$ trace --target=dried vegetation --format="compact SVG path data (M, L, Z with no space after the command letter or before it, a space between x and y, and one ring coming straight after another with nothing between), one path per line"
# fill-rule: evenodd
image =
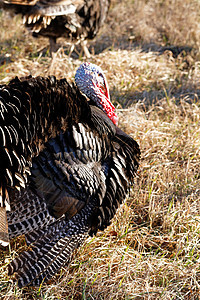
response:
M105 232L99 232L97 236L89 239L85 245L76 252L70 266L65 268L55 279L39 288L27 288L20 290L9 279L6 272L6 264L25 247L23 238L12 242L11 249L1 252L1 277L0 291L2 299L133 299L137 300L148 299L199 299L200 295L200 120L200 42L199 1L179 0L134 0L113 1L108 22L95 42L91 42L91 50L95 52L90 61L100 65L106 72L113 101L117 107L120 118L120 127L137 140L140 145L142 154L140 168L133 188L125 204L120 208L111 225ZM1 32L0 41L0 78L2 83L7 82L14 76L43 75L52 74L72 80L76 69L84 59L76 56L69 58L66 53L66 48L60 50L52 61L48 55L47 40L42 39L34 40L21 25L20 18L9 19L3 12L0 19Z

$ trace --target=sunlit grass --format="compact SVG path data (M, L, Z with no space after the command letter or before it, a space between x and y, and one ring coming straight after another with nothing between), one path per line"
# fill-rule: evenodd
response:
M12 241L10 250L1 250L0 295L4 299L138 299L198 299L200 291L200 162L200 69L198 13L193 7L200 2L192 1L135 1L125 0L123 6L120 1L113 1L108 24L102 30L96 42L92 42L97 55L92 55L89 61L100 65L105 72L108 80L112 100L116 106L120 121L119 126L139 143L142 155L140 166L134 185L124 205L120 208L111 225L104 231L89 239L74 255L71 264L64 269L48 284L43 284L37 288L25 288L20 290L7 275L6 265L25 247L23 238ZM69 81L73 80L76 69L85 58L76 59L68 57L61 48L53 60L49 57L47 47L48 41L44 39L33 39L22 26L19 18L14 18L13 23L2 13L0 20L2 31L0 38L1 44L1 58L0 75L1 83L7 82L15 76L38 75L46 76L52 73L59 78L66 77ZM125 20L122 16L131 7L134 13ZM183 45L193 47L192 51L180 50L181 41ZM145 48L146 43L154 43L159 47ZM159 29L165 25L165 38ZM172 17L167 18L169 9L173 12ZM116 30L112 35L110 29L113 25ZM171 49L159 48L172 45ZM46 52L39 52L43 47ZM131 34L136 36L130 40ZM98 54L99 49L105 50Z

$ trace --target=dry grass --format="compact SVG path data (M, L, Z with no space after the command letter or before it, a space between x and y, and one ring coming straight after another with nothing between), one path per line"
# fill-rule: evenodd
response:
M198 1L152 1L127 1L113 1L108 25L104 27L93 48L97 52L104 49L101 53L92 56L90 60L99 65L105 70L109 83L112 99L118 108L120 120L119 126L139 142L142 154L140 169L133 188L125 204L120 208L111 225L105 232L99 232L96 237L90 238L84 246L77 251L70 266L65 268L50 284L43 285L39 288L27 288L20 290L9 279L6 272L6 265L24 246L23 238L13 241L10 250L1 251L1 263L2 269L0 291L2 299L132 299L136 300L149 299L192 299L196 300L200 298L200 125L200 69ZM1 82L7 82L14 76L54 74L59 77L66 77L72 81L76 69L84 58L77 59L69 58L61 48L52 62L47 52L41 56L38 50L47 45L47 40L33 40L21 26L19 18L15 18L13 26L9 26L10 21L2 15L0 22L2 30L1 41ZM123 13L131 10L135 12L124 20ZM109 29L110 25L116 29L113 35ZM164 39L161 28L166 28ZM8 25L10 30L7 34Z
M200 2L196 0L132 0L134 1L126 0L122 1L118 0L113 0L113 8L108 21L113 30L116 41L119 40L119 31L122 38L129 38L129 41L134 41L146 43L155 43L161 46L171 45L182 46L195 46L199 49L200 41L200 35L199 14ZM113 39L113 32L110 32L112 36Z

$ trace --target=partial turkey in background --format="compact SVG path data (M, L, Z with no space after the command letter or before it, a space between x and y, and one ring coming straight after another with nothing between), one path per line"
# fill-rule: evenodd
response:
M36 37L41 36L48 37L50 42L50 52L52 53L57 50L56 40L60 37L66 38L72 45L70 53L74 50L74 45L80 43L85 54L88 58L90 54L86 44L88 39L93 39L97 34L99 30L105 22L108 12L110 4L110 0L32 0L0 0L0 5L3 9L11 11L17 14L21 14L23 18L23 22L25 25L32 33Z
M1 211L5 220L7 216L9 239L24 234L30 250L22 253L9 264L9 275L15 273L20 287L28 285L38 285L54 276L61 268L69 262L74 251L78 247L91 235L96 234L98 229L103 230L109 225L118 208L125 198L133 182L139 163L140 151L137 142L117 127L118 118L114 107L111 103L107 81L100 67L90 63L84 63L78 69L75 76L76 85L70 84L64 79L58 80L53 76L47 78L37 77L16 78L7 85L0 86L0 97L1 101L0 110L0 163ZM4 243L9 241L3 239L7 233L0 236Z

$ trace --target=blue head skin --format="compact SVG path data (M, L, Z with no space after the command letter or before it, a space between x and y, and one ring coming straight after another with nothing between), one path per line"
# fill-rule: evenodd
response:
M115 108L110 101L110 98L108 85L104 74L101 68L94 64L85 62L78 69L75 76L75 81L77 86L80 90L83 93L97 106L105 112L115 125L117 125L118 119L117 115L114 113Z

